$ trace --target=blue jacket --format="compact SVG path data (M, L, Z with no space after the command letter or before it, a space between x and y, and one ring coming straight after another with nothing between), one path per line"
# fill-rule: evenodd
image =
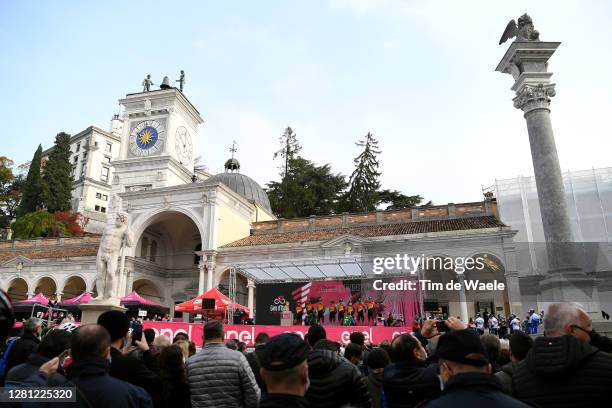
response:
M422 408L469 407L521 408L529 408L530 406L504 393L500 382L494 375L490 374L473 372L458 374L453 377L446 383L443 391L441 397L431 401L422 406Z
M106 359L99 357L91 360L73 363L70 367L69 381L61 386L66 387L77 387L77 405L72 402L47 404L41 403L23 404L24 407L35 407L48 406L52 408L66 407L119 408L152 408L153 404L150 395L142 388L112 377L108 374L110 365ZM34 386L47 386L47 379L43 374L39 373L29 378L26 382Z

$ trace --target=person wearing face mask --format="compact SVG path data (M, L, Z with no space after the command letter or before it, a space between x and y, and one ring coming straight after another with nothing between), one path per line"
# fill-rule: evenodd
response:
M502 387L497 377L491 374L491 366L484 347L477 333L469 329L453 330L440 336L436 350L439 360L439 366L440 378L443 384L443 390L441 396L424 404L422 408L469 407L523 408L529 408L526 404L511 397L503 392Z
M307 360L309 348L306 342L298 335L294 333L285 333L273 337L262 347L255 351L258 360L261 365L260 375L267 388L267 392L262 395L259 408L286 408L290 407L301 408L310 407L309 402L304 396L309 386L308 367Z
M544 316L544 335L536 338L532 349L518 366L512 378L513 395L521 399L543 408L552 407L558 408L579 406L583 408L609 406L609 391L612 387L612 355L601 350L608 339L594 333L590 316L586 313L580 304L569 302L550 304Z
M30 317L25 323L24 328L24 332L19 339L14 340L14 344L10 345L10 349L7 356L6 363L6 369L5 373L9 373L10 369L20 364L25 363L30 355L37 351L43 329L42 324L42 320L35 317Z

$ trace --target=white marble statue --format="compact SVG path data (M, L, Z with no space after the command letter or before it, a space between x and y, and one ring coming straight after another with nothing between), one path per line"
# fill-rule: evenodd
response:
M121 280L118 271L118 264L120 255L122 255L122 250L125 246L129 247L133 247L133 236L128 224L128 214L124 212L117 212L115 222L116 223L107 225L102 236L96 260L96 267L97 271L96 278L96 287L98 295L95 299L96 301L116 298L116 290L117 282Z

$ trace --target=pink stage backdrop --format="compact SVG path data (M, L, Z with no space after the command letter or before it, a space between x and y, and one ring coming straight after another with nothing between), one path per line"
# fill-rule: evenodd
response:
M384 340L390 341L397 335L410 332L411 328L407 327L361 326L325 326L328 340L337 341L346 345L349 341L350 332L359 331L363 332L366 337L366 341L372 344L379 344ZM302 338L308 332L308 326L273 326L251 325L225 325L225 340L236 339L245 343L250 347L254 346L254 339L260 333L264 332L272 336L287 332L298 333ZM155 330L157 335L166 335L172 339L178 332L183 332L187 334L191 340L195 342L197 346L202 346L203 328L203 324L195 324L171 322L143 321L143 328L151 328Z

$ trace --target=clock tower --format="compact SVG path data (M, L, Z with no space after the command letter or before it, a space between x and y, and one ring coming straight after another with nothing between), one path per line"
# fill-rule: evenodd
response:
M114 162L113 191L118 192L145 190L189 183L194 173L194 158L197 142L197 128L203 121L198 112L181 91L173 88L130 94L118 101L123 109L124 124L120 155Z

